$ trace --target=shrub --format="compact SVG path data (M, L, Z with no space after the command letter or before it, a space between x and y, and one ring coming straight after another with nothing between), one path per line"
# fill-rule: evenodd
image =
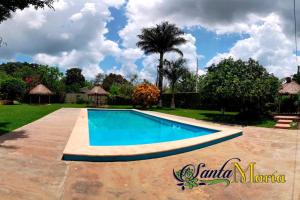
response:
M112 99L118 96L121 97L123 97L125 99L131 99L133 91L133 87L135 87L130 83L119 84L117 83L113 83L111 86L109 91L111 99Z
M120 95L120 85L116 84L112 84L109 91L110 95L115 96Z
M5 99L12 100L18 99L22 97L24 95L26 86L24 81L23 81L19 79L14 78L10 78L2 82L0 88L0 92L4 97Z
M139 105L143 107L144 108L148 108L157 103L159 99L160 93L159 89L154 85L152 84L143 83L135 87L133 91L133 101L135 105Z

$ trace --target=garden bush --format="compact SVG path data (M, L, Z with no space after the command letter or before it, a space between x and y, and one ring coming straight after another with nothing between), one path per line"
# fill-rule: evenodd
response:
M148 108L157 103L159 99L160 93L159 95L160 91L159 90L155 85L146 83L142 83L134 88L133 93L133 97L132 97L134 105L139 105L143 107L141 108Z

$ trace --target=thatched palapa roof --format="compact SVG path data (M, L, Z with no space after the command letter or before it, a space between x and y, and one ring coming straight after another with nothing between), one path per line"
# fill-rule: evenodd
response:
M79 89L79 92L82 93L86 93L90 90L89 89L88 87L83 87Z
M104 90L101 86L94 86L91 90L86 93L89 95L108 95L109 93Z
M283 95L284 94L288 94L295 95L299 93L300 91L300 85L295 81L289 81L291 82L287 82L282 85L279 91L279 93Z
M51 95L54 93L47 88L47 87L42 84L40 84L38 85L32 89L30 90L29 94L34 95Z

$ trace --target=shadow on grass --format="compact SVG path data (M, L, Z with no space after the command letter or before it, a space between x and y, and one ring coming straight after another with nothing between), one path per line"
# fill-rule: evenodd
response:
M219 113L221 114L211 113L202 113L200 114L206 117L203 120L216 122L219 123L227 125L234 125L251 126L255 126L263 124L265 124L269 121L272 120L265 116L257 117L252 117L246 118L238 114L234 115L226 114Z
M207 113L203 112L198 115L200 115L204 116L203 120L207 121L211 121L220 123L228 125L237 124L241 125L245 125L241 120L240 122L237 118L237 115L229 115L225 114Z

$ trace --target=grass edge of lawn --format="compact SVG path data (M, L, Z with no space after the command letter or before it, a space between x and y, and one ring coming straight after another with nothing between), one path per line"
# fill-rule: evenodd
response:
M186 117L198 120L223 124L245 126L252 126L268 128L273 128L276 123L273 119L265 117L260 119L254 120L241 120L233 119L238 116L238 112L225 112L224 115L219 111L215 110L210 110L190 109L180 108L172 109L165 107L161 108L154 108L148 110L153 111L154 111L172 115ZM128 109L133 108L132 106L128 105L112 105L108 108L119 109ZM188 112L192 112L192 114L190 113L186 113ZM217 116L218 117L213 117L213 116Z
M62 108L84 108L87 106L84 104L60 104L40 105L18 104L20 105L0 105L0 135L10 132L25 125L33 122L41 118ZM258 121L247 124L236 123L234 116L238 114L235 112L225 112L225 115L221 115L220 111L207 110L193 109L187 109L179 108L175 109L165 108L152 108L151 111L154 111L172 115L192 118L193 119L223 124L238 125L244 125L262 127L269 128L273 128L275 124L275 121L270 119L262 119ZM28 113L28 108L35 108L35 113L33 112L35 116L29 118L29 120L17 121L23 119L24 112ZM8 113L2 113L2 117L1 115L2 107L10 106L10 108L19 108L23 107L25 111L21 112L15 112L8 109ZM129 109L134 108L130 105L111 105L107 108L122 109ZM11 115L11 113L17 113L22 116L15 117ZM5 123L15 124L5 128ZM47 110L42 111L36 108L49 108Z
M78 108L87 107L83 104L59 104L39 105L21 104L18 104L14 105L0 105L0 135L10 132L16 129L26 125L42 118L62 108ZM24 117L24 113L26 113L26 117ZM38 108L45 108L44 110Z

